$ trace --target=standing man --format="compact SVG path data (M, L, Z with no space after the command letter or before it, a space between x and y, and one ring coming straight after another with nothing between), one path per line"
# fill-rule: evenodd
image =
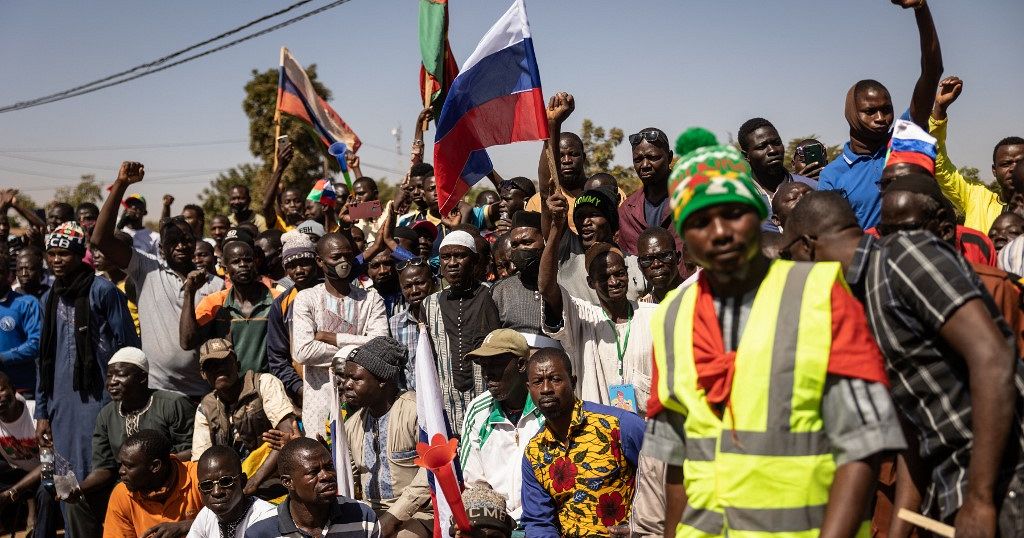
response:
M275 538L285 536L292 536L308 538L382 538L381 530L375 515L370 507L349 498L338 496L336 470L331 455L325 447L316 440L307 437L290 440L282 449L279 464L282 482L288 490L288 497L277 509L277 517L263 520L251 526L246 533L246 538Z
M124 209L121 219L118 223L118 228L132 236L135 249L153 256L159 257L161 253L159 248L160 242L160 235L147 229L144 225L143 220L147 212L146 199L140 194L134 193L127 196L122 203ZM118 201L123 195L121 191ZM112 194L107 199L114 198Z
M276 377L281 380L289 397L301 408L302 400L302 379L292 361L291 346L293 303L298 292L312 287L318 284L321 278L317 264L315 246L308 236L300 232L293 230L282 235L282 259L286 274L294 285L275 299L268 314L266 350L269 370Z
M1024 138L1012 136L1000 140L994 148L991 170L995 181L991 187L984 183L973 183L964 178L950 158L947 151L948 107L956 101L963 89L963 81L955 75L944 79L940 82L928 125L929 133L937 139L937 153L935 159L935 175L942 192L965 217L964 226L987 232L996 218L1007 210L1013 201L1015 194L1020 194L1015 187L1012 176L1015 165L1024 159Z
M450 287L431 295L424 300L426 323L434 348L444 406L450 424L454 427L462 423L470 402L485 389L479 369L465 356L481 344L487 334L500 327L500 317L489 290L476 275L476 267L485 261L479 258L476 240L467 231L457 230L446 235L440 244L441 274Z
M659 227L646 228L640 235L637 244L638 263L649 286L647 294L637 300L641 302L652 303L660 303L668 293L683 284L683 278L678 269L681 254L676 248L676 244L672 235L666 229Z
M118 175L97 220L97 225L90 239L93 248L102 252L106 263L123 269L135 286L143 352L149 360L150 388L178 392L195 399L201 398L210 388L200 377L196 352L180 348L179 323L185 299L184 286L187 276L196 269L193 259L197 237L192 226L182 217L174 217L163 224L160 245L162 256L157 257L123 242L116 237L114 225L120 200L129 186L143 180L145 167L139 162L122 162ZM223 279L207 273L191 299L196 301L223 288Z
M267 372L268 368L266 350L268 315L273 301L279 293L260 282L256 266L254 247L241 240L230 240L224 245L223 262L233 287L209 295L193 308L193 298L198 290L208 280L208 273L202 269L197 269L190 273L185 283L185 299L180 318L180 345L183 350L193 350L210 338L230 338L234 344L241 362L242 371Z
M569 357L563 351L547 348L538 351L528 359L526 373L530 396L536 402L545 420L544 428L529 441L521 461L523 481L521 524L530 538L552 538L564 536L610 537L609 527L621 524L627 519L634 492L634 481L640 447L643 442L644 421L638 416L617 408L582 401L574 396L576 380Z
M265 519L276 517L276 507L268 502L245 493L248 480L242 469L242 465L237 453L229 447L213 447L205 452L198 461L197 470L198 487L204 508L200 510L188 533L187 538L244 538L246 530L256 523Z
M782 139L774 125L766 119L758 117L747 120L740 126L737 136L741 151L749 166L756 188L771 201L780 186L785 183L794 182L804 183L814 189L818 186L816 181L800 173L792 173L786 169L784 160L786 148ZM812 173L822 167L817 163L811 163L799 171Z
M739 152L729 145L700 148L682 158L673 174L672 199L676 226L702 270L697 285L667 295L652 321L656 369L644 452L667 463L665 530L676 529L676 536L723 536L733 533L803 533L816 536L865 536L870 528L864 518L875 479L877 455L906 447L887 388L881 355L871 336L863 310L844 285L838 264L803 264L767 259L760 249L760 226L768 211Z
M44 294L50 290L54 279L45 269L43 264L44 252L34 245L28 245L17 254L15 268L17 281L12 289L20 293L34 297L41 300Z
M329 407L336 404L330 379L330 364L341 346L364 344L376 336L388 336L388 325L384 302L375 290L352 286L353 272L358 254L350 235L335 232L324 235L317 244L317 263L326 280L322 283L297 293L293 304L291 345L293 359L303 367L302 418L306 435L315 439L317 434L327 437L326 425L330 416Z
M636 254L639 234L647 228L656 227L671 229L671 216L668 207L668 182L673 156L666 134L658 128L650 127L628 136L632 151L632 156L634 168L642 184L641 188L625 199L619 207L619 245L626 253Z
M42 317L39 301L31 296L22 294L10 289L10 259L6 251L0 251L0 372L5 373L16 390L23 393L31 393L35 388L36 369L35 360L38 355Z
M630 299L630 288L634 288L632 296L637 296L636 286L631 286L626 258L620 249L607 242L594 242L586 251L582 265L587 284L597 299L596 304L579 297L561 282L557 260L559 243L566 230L567 200L556 191L547 201L551 225L540 264L539 289L544 301L544 333L559 342L576 362L573 367L580 379L579 394L583 400L609 405L617 405L639 414L650 390L651 357L650 320L654 310L650 305L641 305ZM583 225L578 227L585 235L589 229L589 209L584 205L596 190L587 192L577 200L580 204L575 214Z
M526 362L530 351L526 339L516 331L509 329L498 329L489 334L481 346L467 356L480 366L488 390L471 402L462 426L459 448L459 459L462 465L464 482L467 487L486 486L507 499L506 506L511 517L518 521L522 514L522 455L530 441L543 427L544 418L529 392L526 382Z
M259 234L267 230L267 221L264 216L251 209L251 196L248 186L244 185L234 185L229 191L229 203L230 213L227 218L232 227L236 227L240 224L249 222L253 224L257 227Z
M419 324L423 300L434 292L436 284L432 271L425 258L417 257L407 262L399 263L399 282L406 305L396 311L388 320L391 335L408 350L408 360L405 366L405 376L406 387L410 390L415 390L415 365L416 349L418 344Z
M877 183L881 176L894 119L893 104L888 90L880 82L868 79L859 81L851 87L846 96L845 115L850 127L850 140L844 145L843 152L823 169L820 175L819 190L838 190L850 201L862 230L876 226L880 215L881 197ZM919 35L921 52L921 72L914 89L909 109L900 117L914 121L921 126L926 126L933 103L935 90L943 71L942 57L938 37L929 8L925 0L895 0L902 8L914 10Z
M959 534L977 530L980 536L1018 536L1024 532L1020 525L1021 496L1017 493L1024 482L1024 434L1019 420L1024 408L1024 367L1014 354L1013 335L975 273L948 243L926 232L896 232L879 240L858 230L847 204L833 193L819 192L806 195L794 210L785 240L790 255L797 260L831 260L841 262L851 287L866 307L869 322L886 359L893 397L917 442L917 450L901 456L911 468L919 464L931 469L920 493L908 474L897 477L911 490L902 507L922 510L929 515L954 524Z
M95 277L94 271L82 261L86 251L85 231L75 222L65 222L47 236L46 245L48 263L56 278L53 288L43 297L43 324L41 334L35 412L37 437L41 446L51 446L69 462L76 476L85 477L91 468L93 430L102 407L110 399L103 387L108 361L117 350L129 346L139 346L139 341L124 297L110 281ZM79 521L69 518L66 522L75 536L99 536L99 529L91 525L79 526Z
M526 338L530 347L548 347L559 345L543 334L543 305L538 287L538 278L541 256L544 249L544 237L541 231L541 214L530 211L521 211L512 216L509 236L510 250L509 259L516 268L516 273L500 281L492 287L491 293L498 310L502 327L516 330Z

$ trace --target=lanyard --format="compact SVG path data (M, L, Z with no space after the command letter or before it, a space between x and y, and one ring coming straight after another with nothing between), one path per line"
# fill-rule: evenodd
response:
M606 321L612 329L615 336L618 359L617 368L620 384L623 382L623 369L624 357L628 344L631 330L633 315L634 312L631 305L630 305L625 336L620 343L619 335L615 324L606 311L602 310L606 317Z

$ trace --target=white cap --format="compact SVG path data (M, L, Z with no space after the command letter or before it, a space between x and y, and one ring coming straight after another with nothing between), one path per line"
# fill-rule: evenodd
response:
M123 363L135 365L147 373L149 372L149 366L147 357L141 349L133 347L126 347L119 350L112 356L108 362L108 366L117 363Z
M462 246L469 249L474 253L477 253L477 248L475 239L467 232L462 230L457 230L449 233L445 236L438 249L453 245Z

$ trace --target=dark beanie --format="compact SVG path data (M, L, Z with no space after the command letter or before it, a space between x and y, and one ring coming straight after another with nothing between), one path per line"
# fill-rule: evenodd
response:
M610 186L601 186L583 192L575 201L574 212L574 222L580 221L580 209L589 206L596 208L609 222L612 232L617 231L619 227L618 208L618 194L616 189Z
M408 352L407 348L391 337L380 336L372 339L361 346L348 360L360 365L382 381L386 381L396 378L407 360Z

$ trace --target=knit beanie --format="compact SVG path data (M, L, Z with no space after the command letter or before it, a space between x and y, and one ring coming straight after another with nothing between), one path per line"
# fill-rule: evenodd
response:
M86 238L85 231L80 225L73 221L69 221L61 224L52 232L46 236L46 250L53 248L65 248L80 256L84 256L86 251Z
M669 177L669 191L674 223L677 231L682 235L682 226L687 217L699 210L716 205L730 203L742 203L754 208L763 221L769 214L767 203L754 185L747 162L735 147L726 145L718 145L699 148L680 158Z
M937 140L912 121L898 119L894 124L893 134L890 140L885 166L904 163L917 165L934 175L937 152Z
M295 230L292 230L282 235L282 262L285 266L292 261L303 258L316 259L315 247L311 239L305 234Z
M618 193L616 189L610 186L601 186L583 192L580 196L576 198L573 210L573 218L574 222L580 221L585 212L581 213L581 209L587 207L593 207L607 219L613 232L619 230L618 203Z
M348 360L360 365L382 381L394 379L401 371L408 358L408 349L391 337L381 336L372 339L361 346Z
M712 146L718 144L716 136L710 131L701 127L690 127L680 134L677 138L675 145L675 153L680 156L685 155L701 147Z

